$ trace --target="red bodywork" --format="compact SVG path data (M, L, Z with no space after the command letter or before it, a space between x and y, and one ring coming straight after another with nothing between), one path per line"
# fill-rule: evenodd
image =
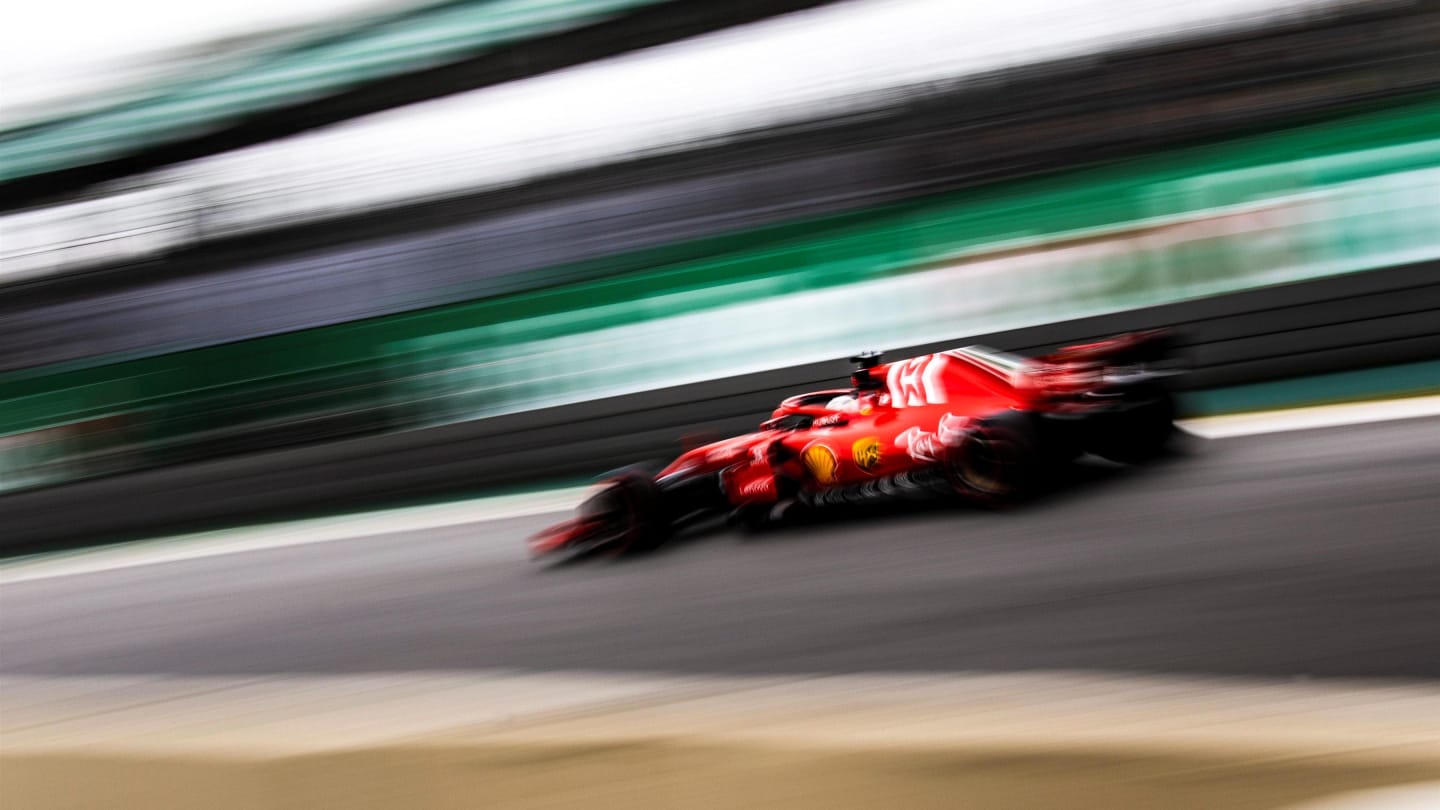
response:
M969 347L875 365L855 371L852 389L814 392L785 399L759 431L697 447L684 453L653 477L658 482L705 479L717 482L725 504L735 509L774 503L796 489L810 493L860 484L942 464L947 453L957 453L975 427L996 416L1011 411L1082 420L1087 413L1109 407L1109 401L1091 396L1128 354L1155 343L1160 334L1151 332L1123 336L1031 359L979 347ZM605 514L585 514L531 538L531 551L539 555L572 547L606 529Z

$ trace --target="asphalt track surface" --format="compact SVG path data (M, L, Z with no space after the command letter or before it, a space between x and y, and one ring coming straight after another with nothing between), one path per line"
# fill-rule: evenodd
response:
M1064 669L1314 677L1353 676L1432 678L1440 674L1440 419L1421 419L1194 443L1188 454L1143 468L1081 467L1067 489L1022 509L1003 513L952 510L839 521L749 538L727 531L683 542L651 558L540 568L525 559L521 541L549 516L254 551L7 584L0 588L0 672L65 675L106 674L266 675L496 668L763 674Z

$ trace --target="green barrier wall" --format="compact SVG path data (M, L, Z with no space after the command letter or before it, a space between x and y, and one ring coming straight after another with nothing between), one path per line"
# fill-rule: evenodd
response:
M547 289L129 362L114 357L0 376L0 488L15 488L106 471L159 464L247 447L473 418L846 355L853 349L905 345L1440 258L1440 99L1400 108L1211 146L561 267L544 274L558 281Z

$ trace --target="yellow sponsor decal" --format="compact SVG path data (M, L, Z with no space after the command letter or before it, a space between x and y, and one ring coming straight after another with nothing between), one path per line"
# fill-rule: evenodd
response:
M838 463L835 453L827 446L820 444L814 444L807 447L802 453L802 461L807 469L819 483L829 484L835 481Z
M879 466L883 457L883 445L876 437L867 437L856 441L852 447L852 456L856 464L862 471L871 472Z

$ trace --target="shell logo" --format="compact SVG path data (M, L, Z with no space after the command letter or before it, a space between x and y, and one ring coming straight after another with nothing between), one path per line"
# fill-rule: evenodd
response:
M883 458L883 445L876 437L867 437L856 441L852 447L852 457L859 468L867 473L872 471L879 466Z
M813 444L802 451L802 461L807 469L820 484L829 484L835 481L838 463L835 453L828 447L822 444Z

